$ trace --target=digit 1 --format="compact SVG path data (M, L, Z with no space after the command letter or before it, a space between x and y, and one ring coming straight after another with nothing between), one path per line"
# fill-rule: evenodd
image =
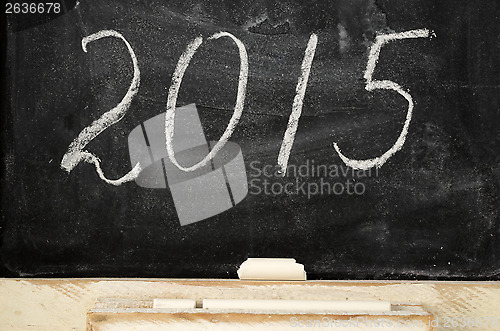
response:
M283 176L286 174L286 170L290 154L294 141L300 117L302 112L304 95L306 90L309 76L317 45L318 38L316 34L312 34L308 42L301 67L301 75L298 80L296 88L296 95L295 95L290 116L278 157L278 166L280 167L280 171Z

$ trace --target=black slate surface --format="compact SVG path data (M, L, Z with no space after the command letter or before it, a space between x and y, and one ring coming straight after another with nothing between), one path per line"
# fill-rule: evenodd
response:
M500 13L498 1L432 0L392 1L272 1L110 1L64 2L64 14L48 16L3 15L2 132L2 214L0 258L1 276L48 277L118 276L123 277L212 277L235 278L237 266L248 257L293 257L305 265L310 279L500 279L499 217L500 213ZM344 183L349 179L363 184L363 195L251 194L230 210L209 219L180 227L169 190L143 189L132 182L115 187L100 180L91 164L80 163L69 175L59 167L63 154L80 131L120 101L133 78L130 58L122 41L107 38L90 44L88 54L81 50L82 37L110 28L123 34L135 50L141 71L141 87L125 117L94 140L85 148L101 158L104 174L116 179L130 170L127 142L129 132L142 122L164 111L168 90L178 58L191 40L200 35L206 39L187 68L177 105L197 103L207 139L218 140L231 116L236 94L239 64L236 46L227 39L205 41L214 32L229 31L246 44L249 60L249 77L244 113L231 139L241 146L249 180L256 178L255 165L275 165L291 109L304 51L311 33L317 33L319 40L304 101L304 106L289 164L345 167L331 145L335 140L350 157L363 159L378 156L390 148L398 136L406 115L406 101L391 91L366 92L363 78L369 47L377 33L397 32L425 28L435 31L436 38L400 41L384 46L374 78L394 80L409 90L416 104L405 146L375 173L363 178L350 173L326 180ZM269 177L270 183L319 183L322 178L315 176ZM339 47L345 40L340 37L343 28L351 44Z

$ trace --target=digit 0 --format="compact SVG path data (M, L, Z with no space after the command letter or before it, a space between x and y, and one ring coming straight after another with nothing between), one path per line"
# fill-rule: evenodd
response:
M221 138L205 158L196 164L189 167L183 167L176 161L173 144L175 112L178 93L181 85L184 74L193 56L204 40L200 37L196 38L188 45L186 50L179 59L175 70L173 76L171 85L169 89L166 114L165 119L165 130L167 151L170 161L181 170L186 172L195 170L202 167L208 162L215 157L218 152L223 148L231 136L241 117L243 111L248 75L248 58L245 46L240 40L233 35L227 32L221 32L213 34L209 39L218 39L222 37L228 37L234 41L238 48L240 57L240 69L237 96L233 114L226 129Z

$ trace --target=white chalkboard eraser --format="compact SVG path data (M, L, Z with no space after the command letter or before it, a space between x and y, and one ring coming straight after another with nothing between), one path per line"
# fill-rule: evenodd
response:
M292 258L249 258L244 262L242 263L237 273L241 280L269 280L292 281L306 281L306 273L302 264L296 263L296 260Z

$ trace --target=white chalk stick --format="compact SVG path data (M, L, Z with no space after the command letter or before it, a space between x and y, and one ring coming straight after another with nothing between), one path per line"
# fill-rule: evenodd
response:
M153 308L156 309L162 309L160 308L169 309L191 309L196 308L196 300L190 299L154 299L153 304Z
M245 262L244 261L237 272L240 279L245 280L306 280L306 273L302 264L297 264L294 258L248 258Z
M219 299L203 299L203 309L211 310L212 309L252 311L250 310L280 311L301 312L363 312L387 312L391 311L391 306L390 302L384 301L353 301L349 300L341 301L314 300L241 300Z

